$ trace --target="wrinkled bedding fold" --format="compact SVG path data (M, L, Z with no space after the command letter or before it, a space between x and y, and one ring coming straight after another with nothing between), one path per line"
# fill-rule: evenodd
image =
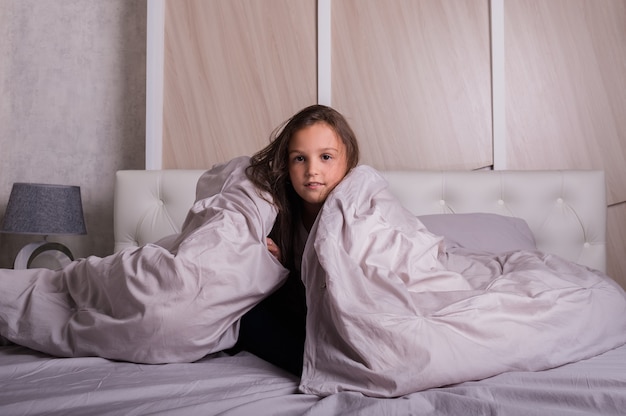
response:
M441 238L428 232L418 219L400 207L388 190L386 182L376 171L365 165L354 169L330 195L310 233L303 259L302 274L307 291L307 330L301 391L324 396L343 391L356 391L374 397L393 397L430 388L489 377L511 370L543 370L596 355L626 343L626 300L623 290L607 276L557 257L533 251L518 251L495 256L461 249L446 251Z
M240 317L278 287L286 279L287 272L266 248L265 237L271 229L276 215L273 205L260 195L244 175L249 159L243 156L212 169L200 177L197 188L197 200L189 212L180 234L143 247L126 249L105 258L91 257L75 261L61 271L42 269L20 270L0 270L0 334L15 343L57 356L95 356L142 363L188 362L197 360L210 353L232 347L236 341Z

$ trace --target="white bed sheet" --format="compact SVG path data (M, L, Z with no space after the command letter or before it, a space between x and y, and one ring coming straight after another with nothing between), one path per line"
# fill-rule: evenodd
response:
M343 392L323 398L297 393L298 379L247 352L234 356L218 353L194 363L151 365L117 362L99 358L55 358L18 346L0 347L0 414L5 415L173 415L310 415L314 416L403 414L420 415L586 415L623 415L626 408L626 345L596 357L546 371L505 373L488 379L428 390L393 399L379 399L352 392Z

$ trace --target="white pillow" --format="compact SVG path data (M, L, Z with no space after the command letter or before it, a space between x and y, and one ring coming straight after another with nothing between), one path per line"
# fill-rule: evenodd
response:
M488 213L466 213L464 214L437 214L418 216L419 219L432 234L443 236L447 249L461 248L498 254L511 251L524 250L536 250L536 244L533 234L528 225L524 219Z

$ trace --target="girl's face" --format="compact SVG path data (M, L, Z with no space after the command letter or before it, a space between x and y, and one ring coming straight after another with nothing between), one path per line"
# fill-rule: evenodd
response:
M290 179L295 191L303 200L305 210L311 213L317 214L329 194L344 177L348 170L346 147L333 129L323 122L319 122L295 132L291 139L288 148L288 166Z

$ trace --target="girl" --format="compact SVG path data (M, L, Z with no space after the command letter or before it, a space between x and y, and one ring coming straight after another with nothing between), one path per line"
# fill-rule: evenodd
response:
M278 216L272 233L273 241L267 241L271 252L277 255L288 269L293 270L296 266L294 248L299 246L298 230L303 227L308 231L328 194L359 161L359 151L356 136L343 116L332 108L321 105L312 105L302 110L274 131L269 145L255 154L251 159L247 174L248 178L260 189L269 193L278 209Z
M242 318L237 349L245 349L297 375L302 372L302 357L305 333L306 305L303 286L300 276L300 263L308 234L327 196L352 168L356 167L359 161L359 151L356 136L343 116L332 108L321 105L312 105L302 110L274 131L269 145L254 155L246 172L249 179L260 189L270 194L278 210L276 222L267 242L269 251L291 272L287 282L277 291Z

